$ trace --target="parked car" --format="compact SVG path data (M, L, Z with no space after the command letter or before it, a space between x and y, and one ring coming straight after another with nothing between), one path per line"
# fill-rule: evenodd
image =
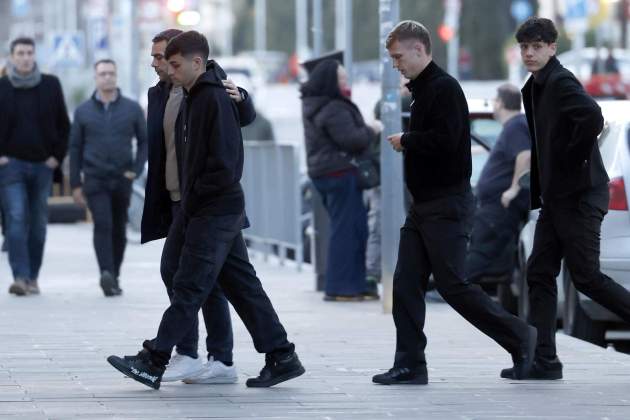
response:
M585 48L578 50L571 50L558 55L559 61L568 69L575 74L584 86L586 91L595 98L606 98L627 99L630 95L630 51L623 49L613 49L612 53L618 69L617 73L606 73L603 69L603 64L608 55L608 49L602 48ZM602 64L600 67L596 62L597 57ZM601 71L595 71L599 66Z
M630 101L603 101L599 102L605 118L605 127L599 137L598 142L603 161L610 178L609 188L610 194L609 211L602 223L600 265L603 272L630 290L630 215L627 198L629 193L630 184L626 184L625 180L630 180L630 113ZM621 321L618 317L577 291L570 280L570 274L563 263L557 280L558 294L558 320L567 334L602 346L611 341L630 340L630 325ZM529 315L528 292L526 281L526 263L532 251L534 234L538 211L531 211L528 222L521 231L519 242L519 256L515 270L518 274L511 285L511 292L518 298L518 313L523 319Z

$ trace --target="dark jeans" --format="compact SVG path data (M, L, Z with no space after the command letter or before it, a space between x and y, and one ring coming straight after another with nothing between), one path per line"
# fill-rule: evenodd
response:
M581 194L543 204L536 226L532 253L528 261L527 276L529 290L530 312L530 323L538 329L537 358L552 359L556 357L555 339L557 308L557 289L556 278L560 271L563 256L571 278L577 290L616 314L624 320L630 323L630 292L602 273L599 266L601 224L608 207L608 189L606 185Z
M467 282L464 277L464 267L473 197L469 193L449 196L427 202L413 204L401 231L398 260L394 276L393 293L393 315L397 331L395 366L414 369L426 363L424 352L428 340L423 332L426 308L424 297L429 277L433 273L437 289L444 299L463 317L509 352L514 353L527 336L527 324L505 311L476 285Z
M367 220L367 212L363 200L362 192L357 185L357 175L350 171L341 176L328 176L311 179L314 185L320 194L324 205L330 218L331 230L329 241L325 292L329 295L342 295L349 296L361 294L367 291L366 274L366 250L368 233Z
M225 363L232 363L233 335L228 302L218 283L212 290L202 307L207 334L206 344L208 356ZM172 223L164 247L161 262L161 274L170 299L173 299L173 280L178 269L181 255L185 240L185 221L179 202L172 204ZM193 322L184 338L176 346L176 350L180 354L195 358L198 358L198 343L199 339L198 324L198 317L194 317Z
M145 346L150 353L155 364L163 366L168 363L172 349L182 341L197 318L200 309L218 283L250 333L257 351L261 353L288 353L294 350L293 344L288 342L286 333L249 260L244 240L241 233L245 218L244 214L237 215L184 217L184 239L178 268L173 278L171 304L164 314L155 339L145 342Z
M41 267L46 236L48 217L48 206L47 202L51 189L53 171L43 163L31 162L10 158L10 162L0 167L0 202L5 220L5 233L8 244L9 261L14 278L29 281L36 281Z
M503 274L509 272L513 269L516 239L518 235L520 224L526 212L512 206L505 208L501 202L477 206L475 213L470 241L466 258L466 279L473 282L486 274ZM505 257L506 250L510 253Z
M131 180L122 178L109 180L86 179L84 184L83 189L94 223L93 242L100 271L108 271L118 278L127 242L126 235L126 228L131 190Z

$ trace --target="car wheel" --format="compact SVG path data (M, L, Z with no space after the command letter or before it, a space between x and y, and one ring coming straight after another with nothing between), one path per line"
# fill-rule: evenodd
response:
M566 334L592 343L605 348L605 338L606 326L604 322L592 320L585 312L580 303L578 292L573 284L571 280L570 273L565 269L563 273L563 278L565 294L565 298L563 322L563 328Z

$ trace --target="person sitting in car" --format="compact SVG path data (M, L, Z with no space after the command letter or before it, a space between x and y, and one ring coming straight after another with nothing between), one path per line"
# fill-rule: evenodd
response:
M469 281L478 282L484 274L501 274L496 271L510 270L513 261L506 261L503 268L497 266L497 261L502 256L505 249L514 242L518 234L519 225L529 210L529 193L521 189L518 182L520 177L529 170L531 153L531 141L525 116L521 111L521 93L515 85L505 84L498 88L497 95L494 101L494 118L502 124L503 128L481 173L476 189L477 202L466 263L466 276Z

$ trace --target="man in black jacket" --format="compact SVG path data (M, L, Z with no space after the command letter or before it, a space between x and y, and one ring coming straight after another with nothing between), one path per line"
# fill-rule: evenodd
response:
M413 97L408 132L392 135L388 139L395 151L403 152L405 182L414 200L401 231L398 259L393 282L393 315L397 331L396 350L393 369L373 377L375 384L426 384L428 380L425 355L426 337L423 332L426 311L424 298L430 274L434 275L437 290L456 311L499 344L512 355L516 380L526 377L531 367L536 339L536 330L507 312L484 293L479 286L465 281L465 259L473 201L470 184L471 168L471 152L469 118L466 100L458 82L432 62L430 35L424 26L414 21L402 21L389 33L386 46L396 69L411 81L408 85Z
M532 252L528 262L527 279L529 288L530 322L539 330L535 361L530 376L534 379L562 379L562 365L557 357L555 342L557 303L557 290L556 281L563 257L576 289L630 323L630 292L599 271L600 227L608 208L609 196L607 183L609 179L600 154L597 139L604 122L600 107L585 91L574 75L563 67L555 57L557 32L552 21L542 18L529 18L518 30L516 34L524 64L532 74L522 90L525 110L532 142L531 185L531 204L533 209L541 208L536 227ZM500 376L511 377L512 369L505 369Z
M228 95L221 80L213 69L205 70L209 50L207 40L199 32L191 31L172 38L164 54L169 63L169 76L174 83L183 86L185 95L176 125L176 145L183 220L184 239L179 266L173 280L171 304L164 314L156 338L143 342L144 349L133 360L111 356L107 359L115 368L135 380L157 390L172 350L184 337L202 305L218 282L252 336L257 352L266 353L266 363L259 376L246 381L248 387L268 387L301 375L304 370L266 294L249 261L241 230L245 221L243 192L240 183L243 165L243 148L237 107Z
M182 86L174 86L168 75L168 63L163 56L168 42L183 31L176 29L168 29L154 36L151 54L153 58L152 65L160 80L148 93L148 128L149 152L147 180L141 229L142 243L167 237L162 254L160 272L170 298L172 296L173 278L177 270L184 241L180 203L181 196L179 184L175 139L175 124L183 97ZM237 381L237 373L232 361L233 337L228 302L218 285L213 290L202 307L202 311L207 333L206 343L208 360L203 366L198 354L198 318L194 318L188 333L176 346L176 352L162 378L162 382L182 380L188 383L231 383ZM247 92L234 86L230 80L223 80L226 90L237 105L241 126L251 122L256 116L252 101ZM212 68L222 80L227 76L215 62Z
M48 220L47 203L53 179L53 171L58 167L66 155L70 125L61 85L56 77L40 73L35 60L35 44L31 38L18 38L10 44L11 57L7 67L7 76L0 78L0 201L3 208L10 263L15 282L10 286L9 292L18 295L39 294L38 277L42 261Z
M146 123L143 111L139 104L123 96L117 86L117 71L115 61L104 59L94 64L96 89L91 98L80 105L75 112L70 138L70 183L75 201L80 205L89 207L94 221L94 233L93 238L100 274L100 285L105 296L116 296L122 293L119 284L119 276L126 246L126 232L127 216L133 180L142 173L147 156L147 146ZM136 154L134 159L132 140L136 138Z

